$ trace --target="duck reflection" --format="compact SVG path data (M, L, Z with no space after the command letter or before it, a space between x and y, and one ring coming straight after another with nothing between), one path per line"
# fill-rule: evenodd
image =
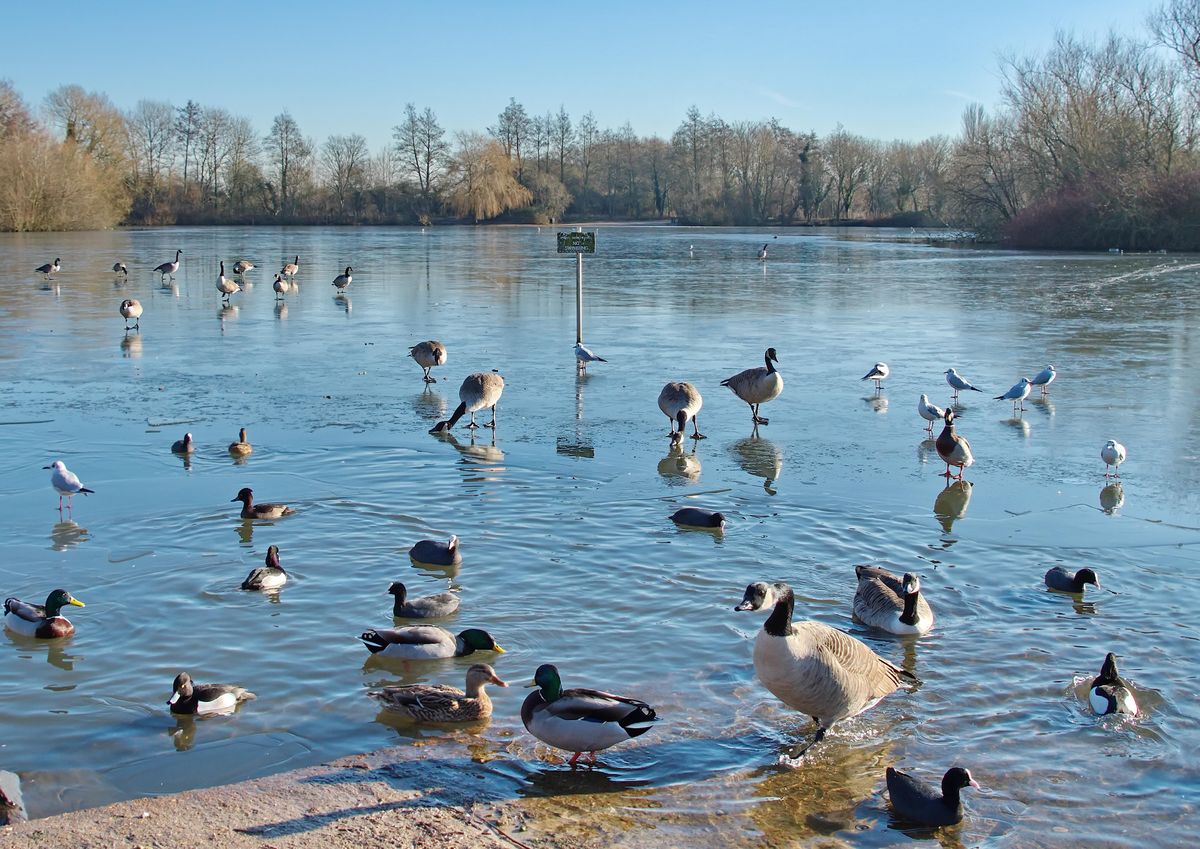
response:
M748 475L764 478L764 488L769 495L776 495L774 484L781 474L783 462L783 453L777 445L769 440L760 436L756 425L749 437L734 442L729 449L735 461Z
M1003 423L1011 427L1024 438L1028 439L1030 432L1030 426L1029 422L1019 415L1015 417L1003 421Z
M167 728L167 733L172 739L175 749L180 752L184 752L193 748L195 744L197 719L194 715L178 714L172 714L176 724Z
M54 524L50 533L51 549L57 551L63 551L77 546L88 539L88 531L69 519Z
M133 335L127 335L120 341L120 348L124 357L129 358L139 358L142 354L142 336L138 333Z
M445 397L431 388L431 384L425 384L425 389L412 397L413 408L421 418L437 421L447 418L446 414L448 407L447 401Z
M252 519L241 519L236 529L239 540L242 545L252 545L253 540L254 526Z
M1100 506L1105 513L1111 515L1115 514L1125 504L1125 498L1122 485L1120 481L1116 481L1105 486L1100 490L1099 497Z
M422 723L403 713L382 709L377 714L374 721L391 729L405 742L426 740L432 737L449 742L463 735L480 735L490 724L490 717L467 723Z
M869 396L865 396L863 400L871 409L874 412L878 414L885 414L888 409L888 399L880 394L874 394Z
M693 441L691 451L686 451L682 445L682 441L672 440L668 453L665 457L658 461L657 468L658 472L668 484L677 485L682 485L698 481L701 473L701 463L696 454L695 444Z
M948 534L952 532L954 522L964 517L972 497L973 485L969 480L957 480L947 485L936 497L933 508L933 512L941 524L944 532Z
M177 454L177 458L181 460L184 471L191 471L192 467L192 454L188 453L189 454Z

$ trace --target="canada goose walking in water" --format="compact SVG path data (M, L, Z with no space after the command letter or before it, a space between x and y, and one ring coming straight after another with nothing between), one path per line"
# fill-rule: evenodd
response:
M122 262L117 261L112 267L113 273L122 275L127 278L128 276L128 271L126 265Z
M279 274L276 274L273 282L272 287L276 294L276 301L284 298L291 288L290 283Z
M574 348L575 357L580 368L586 368L586 365L591 362L607 362L607 360L594 353L581 342L577 342Z
M255 699L255 694L239 686L223 684L194 684L188 673L182 672L175 679L173 686L173 694L167 703L172 714L206 714L231 712L240 702Z
M873 380L876 392L880 391L882 387L882 381L889 376L890 370L887 364L883 362L877 362L868 373L861 378L861 380Z
M61 258L56 258L53 263L46 263L34 270L43 274L47 280L51 274L58 273L61 267Z
M290 282L294 282L294 277L298 274L299 268L299 258L297 254L293 263L285 263L281 268L280 275L288 278Z
M955 766L944 774L939 787L935 787L920 779L889 766L886 770L886 782L892 809L899 818L928 827L952 825L962 821L963 813L959 790L968 787L980 788L967 769Z
M44 606L22 601L14 597L7 598L3 605L5 627L13 632L29 637L44 639L54 639L68 637L75 633L75 626L61 614L62 608L69 605L85 607L84 603L76 599L64 589L56 589L49 594Z
M1093 711L1099 715L1121 713L1136 716L1139 710L1132 692L1126 683L1119 675L1115 655L1110 652L1106 656L1099 676L1094 679L1089 690L1089 703Z
M947 465L946 471L942 475L948 478L952 477L950 466L956 466L960 469L956 478L961 481L963 471L974 463L974 457L968 441L956 433L953 422L958 417L949 406L944 411L944 428L935 441L935 446L939 456Z
M778 362L776 350L772 347L765 350L764 356L765 366L746 369L721 382L722 386L730 388L736 396L748 404L751 410L753 424L767 425L769 420L759 415L759 406L779 396L782 391L784 383L782 376L776 369L774 364Z
M424 382L428 384L437 382L437 379L431 376L431 369L445 364L447 360L447 351L444 344L436 340L427 340L410 347L410 356L424 371Z
M287 581L287 574L280 562L278 546L270 545L267 551L264 566L253 568L241 584L241 590L273 590L282 587Z
M702 396L693 384L686 382L670 382L663 387L658 398L658 406L671 422L671 430L670 435L674 440L678 423L678 438L682 438L686 423L690 417L694 427L693 439L704 439L706 437L698 431L697 415L703 404Z
M68 511L72 506L72 499L74 494L94 494L93 490L83 486L77 475L67 469L64 463L60 460L42 468L52 470L51 480L52 486L59 495L59 511L62 511L62 499L65 495L68 500Z
M251 262L247 260L239 260L234 263L233 269L234 273L239 276L243 275L247 272L254 269L256 266Z
M342 274L340 274L333 280L332 285L337 289L338 293L343 293L352 281L352 268L348 265Z
M139 300L133 299L125 299L120 303L119 312L126 321L125 330L128 331L134 329L140 330L140 317L143 312L143 308ZM128 323L132 319L134 322L132 329Z
M1056 372L1053 365L1048 365L1031 380L1032 386L1037 386L1041 388L1041 395L1044 396L1048 395L1049 386L1056 378Z
M957 401L960 391L975 391L979 392L983 391L976 387L958 374L954 368L949 368L945 373L946 381L952 389L952 399Z
M943 420L944 410L931 402L926 394L921 394L917 407L918 415L927 422L926 431L932 435L933 423Z
M368 691L367 695L377 699L384 709L404 714L415 720L429 722L473 722L489 718L493 711L493 706L485 688L488 683L507 688L507 683L498 677L489 664L474 664L466 671L465 692L446 685L416 685L390 686Z
M735 607L735 611L758 611L771 607L771 613L755 639L754 664L757 677L768 690L788 706L812 717L818 726L816 736L795 755L797 759L823 739L828 729L838 722L864 712L902 685L920 683L915 676L879 656L865 644L850 635L815 621L792 622L794 599L793 590L785 583L756 582L747 586L742 602Z
M241 291L239 284L234 280L226 277L224 271L224 264L222 260L220 263L220 272L216 282L216 288L222 295L224 300L228 301L231 295Z
M1030 394L1032 385L1029 379L1025 377L1021 377L1019 381L1015 384L1005 393L999 396L995 396L994 400L1009 400L1013 402L1014 414L1026 410L1023 406L1023 402Z
M764 244L757 254L757 259L761 261L765 261L768 256L768 244Z
M475 412L491 407L493 419L483 427L496 428L496 407L505 386L503 377L495 372L481 372L468 375L464 380L459 389L460 404L456 409L449 420L440 421L429 432L436 433L450 430L464 414L470 413L471 420L467 427L472 428L478 427L475 421Z
M180 264L181 249L177 249L175 260L162 263L153 270L160 273L160 281L165 281L168 276L173 280L176 272L178 271Z
M853 603L854 616L868 626L899 635L923 635L932 628L934 620L933 612L921 591L919 576L906 572L902 578L881 568L867 565L859 565L855 567L858 584Z
M1111 476L1119 477L1118 468L1125 461L1127 454L1125 446L1118 442L1110 439L1106 442L1101 451L1100 455L1106 466L1105 471L1105 478L1110 477L1109 467L1112 467Z
M229 453L236 457L245 457L252 453L252 446L247 440L247 432L244 427L240 429L238 441L230 444L228 448Z

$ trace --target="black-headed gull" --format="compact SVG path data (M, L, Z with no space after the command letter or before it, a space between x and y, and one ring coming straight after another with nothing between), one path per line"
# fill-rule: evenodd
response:
M1034 386L1040 386L1042 396L1048 394L1048 387L1056 378L1056 372L1053 365L1048 365L1032 379L1031 384Z
M952 398L957 399L960 391L970 390L971 391L982 391L957 373L954 368L950 368L944 373L948 384L953 389Z
M1005 393L999 396L995 396L994 400L1011 400L1014 405L1014 413L1020 411L1024 411L1023 402L1030 394L1032 385L1028 378L1022 377L1018 382Z
M599 356L582 344L582 342L577 342L574 348L574 353L580 367L585 368L588 362L607 362L607 360Z
M1109 467L1113 467L1112 476L1119 477L1117 470L1120 465L1125 461L1127 454L1125 446L1118 442L1110 439L1105 444L1101 450L1100 455L1106 466L1105 474L1106 478L1110 476Z
M930 402L926 394L922 394L917 405L917 410L921 418L927 422L926 432L932 434L933 423L943 420L945 410Z
M861 380L873 380L877 391L881 388L881 382L889 376L890 370L887 364L882 362L877 362L868 373L861 378Z
M54 461L52 464L42 468L52 470L51 483L54 488L60 495L59 510L62 511L62 499L65 495L68 501L67 508L71 510L73 494L94 494L94 490L84 487L78 477L68 469L62 461Z

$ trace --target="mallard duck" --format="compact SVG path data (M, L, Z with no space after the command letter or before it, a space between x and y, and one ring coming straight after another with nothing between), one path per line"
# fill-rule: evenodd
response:
M693 438L698 439L706 438L698 430L697 414L702 407L703 401L701 394L690 382L670 382L663 387L658 398L659 409L667 416L671 423L671 431L669 435L673 440L677 439L676 432L682 438L686 423L689 418L693 421L694 430Z
M918 635L927 633L933 627L934 617L931 609L921 590L919 576L907 572L902 578L879 567L858 564L855 568L858 584L853 603L853 615L868 626L899 635Z
M143 312L143 308L140 302L136 299L126 299L121 302L119 312L126 322L125 330L136 329L140 330L140 317ZM132 329L128 324L129 319L133 319L135 323Z
M882 385L882 381L889 376L890 370L887 364L883 362L877 362L860 380L871 380L874 382L876 391L880 390Z
M1093 711L1099 715L1118 713L1136 716L1139 710L1132 692L1126 683L1119 675L1115 655L1110 652L1106 656L1099 676L1093 680L1089 689L1089 703Z
M247 432L245 428L240 428L238 441L230 444L228 448L228 452L235 457L242 457L247 456L252 453L252 446L247 440Z
M174 679L173 694L167 703L174 714L195 714L199 715L231 712L239 702L255 699L255 694L239 686L224 684L194 684L188 672L182 672Z
M472 722L488 718L492 715L493 705L484 688L489 682L505 688L509 685L497 676L493 668L487 664L473 664L466 672L465 692L446 685L424 685L392 686L370 691L366 694L379 700L385 709L405 714L416 720L428 722Z
M438 381L431 376L431 368L446 364L447 358L447 351L444 344L436 340L427 340L410 347L410 356L424 371L424 383L434 383Z
M574 766L583 752L591 753L591 761L595 762L595 752L645 733L658 720L655 710L643 701L591 689L577 688L563 690L559 671L553 664L542 664L536 671L533 681L527 686L540 688L529 694L522 705L521 716L526 729L535 737L553 747L574 753L569 763Z
M980 788L967 769L959 767L950 768L942 778L940 790L924 781L892 767L886 769L886 780L891 807L898 817L921 825L934 827L956 824L962 820L963 812L959 791L966 787Z
M294 513L295 511L287 505L281 504L255 504L253 500L253 492L251 488L246 487L241 489L231 502L241 501L243 505L240 515L243 519L274 519Z
M434 540L422 540L413 545L409 552L410 557L414 562L440 566L451 566L461 564L462 558L459 549L459 540L456 535L452 535L447 543Z
M393 582L387 591L394 596L393 616L399 618L415 618L419 619L444 617L452 614L460 608L460 599L458 595L448 591L429 596L409 599L405 585L401 582Z
M795 754L797 758L822 739L831 726L868 709L902 685L919 683L915 676L879 656L865 644L850 635L815 621L792 623L794 596L792 589L784 583L755 582L746 587L743 599L734 609L738 611L757 611L771 606L773 610L755 639L754 664L757 676L767 689L788 706L812 717L819 727L814 739Z
M14 632L29 637L48 639L68 637L75 633L75 626L59 613L67 605L85 607L84 603L76 599L64 589L55 589L49 595L44 605L40 605L24 602L14 597L7 598L4 603L4 617L5 627Z
M52 486L60 495L59 510L62 511L62 500L65 495L68 500L68 511L72 506L73 494L94 494L94 490L83 486L79 478L67 468L62 461L54 461L52 464L42 468L52 470L51 480Z
M1119 477L1118 468L1125 461L1127 454L1125 446L1118 442L1110 439L1105 444L1102 448L1100 455L1105 464L1105 475L1106 479L1110 476L1109 467L1112 467L1111 477Z
M746 369L721 382L722 386L730 388L736 396L748 404L751 410L753 423L765 425L769 423L768 419L759 415L760 405L776 398L782 391L784 384L782 376L776 369L774 364L778 362L775 349L771 346L764 354L765 366Z
M478 651L493 651L504 654L504 649L498 645L489 633L480 629L466 629L456 636L444 629L434 626L422 625L387 629L373 629L365 632L359 637L372 654L415 660L433 659L465 656Z
M1044 581L1047 587L1057 591L1069 593L1083 593L1086 584L1091 584L1099 589L1100 582L1096 573L1090 568L1083 568L1073 574L1061 566L1056 566L1045 572Z
M961 481L964 469L974 464L974 457L968 441L963 437L957 434L953 423L957 416L951 408L947 407L944 411L944 428L935 441L935 447L940 458L948 465L942 476L949 478L954 477ZM950 470L950 466L957 466L959 470L958 476L953 476Z
M282 587L287 581L287 573L281 565L279 557L279 551L277 545L270 545L267 551L264 566L253 568L241 585L242 590L273 590Z
M162 263L153 270L160 273L160 281L165 280L168 276L173 280L175 273L179 268L180 264L180 257L182 253L182 249L177 249L175 260Z
M723 530L725 526L725 518L722 513L696 507L684 507L676 511L669 518L676 524L682 526L718 530Z
M476 429L475 412L491 407L493 420L483 426L495 429L496 425L496 408L505 386L503 377L495 372L480 372L468 375L461 384L459 392L460 403L449 420L438 422L429 432L438 433L450 430L464 414L470 413L471 420L467 427Z
M174 441L171 448L172 453L181 454L190 454L194 452L194 444L192 434L188 431L182 439Z
M352 283L352 268L348 265L342 274L337 275L331 284L337 289L338 293L344 292L347 287Z

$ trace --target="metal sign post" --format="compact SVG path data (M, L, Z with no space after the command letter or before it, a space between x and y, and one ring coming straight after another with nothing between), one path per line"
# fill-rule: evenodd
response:
M595 253L595 232L584 232L578 230L574 232L558 232L557 237L557 247L558 253L574 253L576 257L576 306L577 344L582 343L583 306L583 253Z

